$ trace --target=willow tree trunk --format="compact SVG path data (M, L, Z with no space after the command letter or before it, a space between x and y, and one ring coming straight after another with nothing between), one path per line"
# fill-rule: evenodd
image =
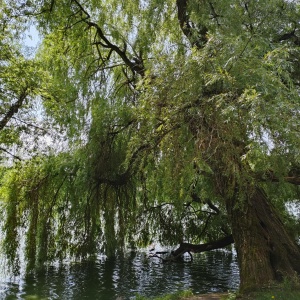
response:
M256 290L264 286L280 281L286 277L292 280L296 279L300 272L300 254L299 247L286 230L278 214L275 209L268 200L266 195L260 188L256 188L248 197L247 201L244 205L235 203L233 199L227 201L227 210L231 222L233 235L238 256L241 283L240 288L242 292Z

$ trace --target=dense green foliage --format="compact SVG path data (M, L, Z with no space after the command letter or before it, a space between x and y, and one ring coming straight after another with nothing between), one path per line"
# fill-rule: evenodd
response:
M17 15L17 11L14 7L15 3L11 3L12 6L1 2L0 7L0 25L1 29L0 36L0 63L1 67L0 76L0 146L1 153L0 158L2 163L6 164L8 157L21 160L21 157L30 157L32 151L37 152L37 144L41 139L40 137L46 135L51 136L53 129L53 124L49 125L47 118L51 119L50 115L41 122L44 109L43 104L52 99L55 92L50 73L42 67L43 63L38 59L32 57L30 48L23 44L24 40L24 32L30 28L30 22L25 18ZM39 147L38 151L43 152L45 147Z
M4 5L0 36L1 58L0 85L0 129L1 149L10 152L9 147L19 141L26 141L26 137L20 133L39 118L43 128L52 131L52 149L46 153L42 145L47 139L43 131L28 131L37 143L28 156L10 166L2 165L0 190L4 232L3 249L16 271L19 264L18 249L25 239L25 257L30 269L47 261L68 257L90 257L104 250L110 256L127 246L148 245L153 238L164 244L176 244L182 241L196 242L218 239L231 232L231 225L227 213L230 209L227 199L234 199L234 206L247 210L248 197L257 185L262 188L280 213L285 223L295 238L299 238L299 223L286 212L285 202L299 200L300 150L299 123L300 7L298 1L187 1L147 1L95 1L45 0L41 1L8 1ZM34 58L26 58L13 34L33 21L43 40ZM15 102L20 103L18 109L9 114ZM35 119L29 119L35 110ZM21 120L21 126L14 118Z

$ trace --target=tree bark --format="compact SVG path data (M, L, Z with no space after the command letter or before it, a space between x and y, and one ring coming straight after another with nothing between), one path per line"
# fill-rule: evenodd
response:
M236 203L233 198L227 202L227 211L231 222L234 241L237 252L240 271L240 288L242 292L252 291L287 278L293 281L300 272L300 250L298 245L291 237L286 230L278 214L273 206L272 206L263 190L257 187L248 197L246 204Z
M17 101L10 106L10 107L4 116L0 121L0 131L3 130L3 129L11 119L19 110L23 104L26 99L27 95L27 88L25 88L23 92L22 91Z
M225 237L216 241L214 241L202 244L181 243L179 247L174 251L172 253L174 257L178 257L182 255L187 252L201 253L202 252L218 249L223 248L230 245L230 244L234 243L233 236L229 235Z
M280 218L279 214L273 206L265 193L258 185L260 180L254 177L251 170L245 170L245 164L240 161L245 153L245 148L248 134L245 124L232 124L222 125L220 115L209 114L205 116L205 111L201 113L206 117L194 122L188 121L195 140L199 140L199 136L203 137L200 148L203 159L212 168L215 191L225 202L235 244L237 252L240 272L240 288L242 292L259 289L286 278L293 280L300 274L300 248L289 234ZM191 22L189 17L188 0L177 0L178 19L182 32L190 41L192 45L201 49L205 43L207 29L205 24L197 24L198 28L204 28L203 33L198 31L198 36L195 36L195 26L191 26ZM300 184L298 175L284 178L288 182L294 184ZM282 35L281 39L295 38L291 33L288 37ZM229 134L233 131L232 127L236 133L234 138ZM214 7L211 7L212 15L218 17L214 12ZM223 93L214 89L213 93Z
M177 9L177 16L179 23L181 29L184 34L192 45L199 49L203 48L208 39L207 38L207 34L208 30L206 26L201 24L200 28L196 29L195 24L191 25L192 23L189 17L188 10L188 0L178 0L176 1Z

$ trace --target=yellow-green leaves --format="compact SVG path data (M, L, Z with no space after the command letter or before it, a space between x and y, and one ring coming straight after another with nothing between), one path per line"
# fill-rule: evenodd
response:
M1 60L0 77L0 118L5 117L15 101L23 98L16 117L37 127L35 122L40 118L50 132L54 142L52 151L59 152L57 147L64 147L65 151L34 167L24 166L23 180L16 178L18 185L34 193L18 196L27 208L28 226L38 233L37 241L29 234L28 258L34 260L35 255L46 261L47 256L63 258L67 254L83 257L104 248L112 254L128 242L146 244L152 234L169 243L179 239L197 240L200 228L204 238L210 235L217 237L223 224L226 228L225 203L228 199L243 202L250 186L260 184L260 176L271 169L283 178L292 164L299 164L299 30L299 6L290 1L277 0L267 1L168 1L66 0L56 1L32 1L29 8L36 13L30 17L42 34L43 40L35 58L30 60L22 56L17 46L12 47L12 30L9 38L0 33ZM1 133L1 141L11 145L18 141L19 131L13 130L12 116L10 126ZM13 211L7 225L24 216L25 211ZM12 236L11 248L15 249L15 227L6 227L7 233ZM207 211L209 200L213 202L219 211ZM37 104L41 106L37 116L29 118ZM43 131L36 136L46 141ZM52 227L49 237L45 225ZM49 255L41 255L47 247ZM35 220L34 213L38 210L39 214ZM282 168L284 160L288 167Z

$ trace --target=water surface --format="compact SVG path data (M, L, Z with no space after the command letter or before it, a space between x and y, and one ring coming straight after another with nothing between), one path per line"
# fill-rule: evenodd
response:
M149 252L132 252L114 259L108 259L100 256L96 262L81 262L50 266L44 271L25 277L12 277L5 274L0 274L0 299L72 299L76 300L87 299L91 300L100 299L107 300L120 298L124 299L134 299L139 294L150 298L182 290L190 289L194 293L221 292L238 289L239 279L236 256L229 251L213 251L194 255L194 261L185 260L174 263L162 263L158 258L149 258Z

